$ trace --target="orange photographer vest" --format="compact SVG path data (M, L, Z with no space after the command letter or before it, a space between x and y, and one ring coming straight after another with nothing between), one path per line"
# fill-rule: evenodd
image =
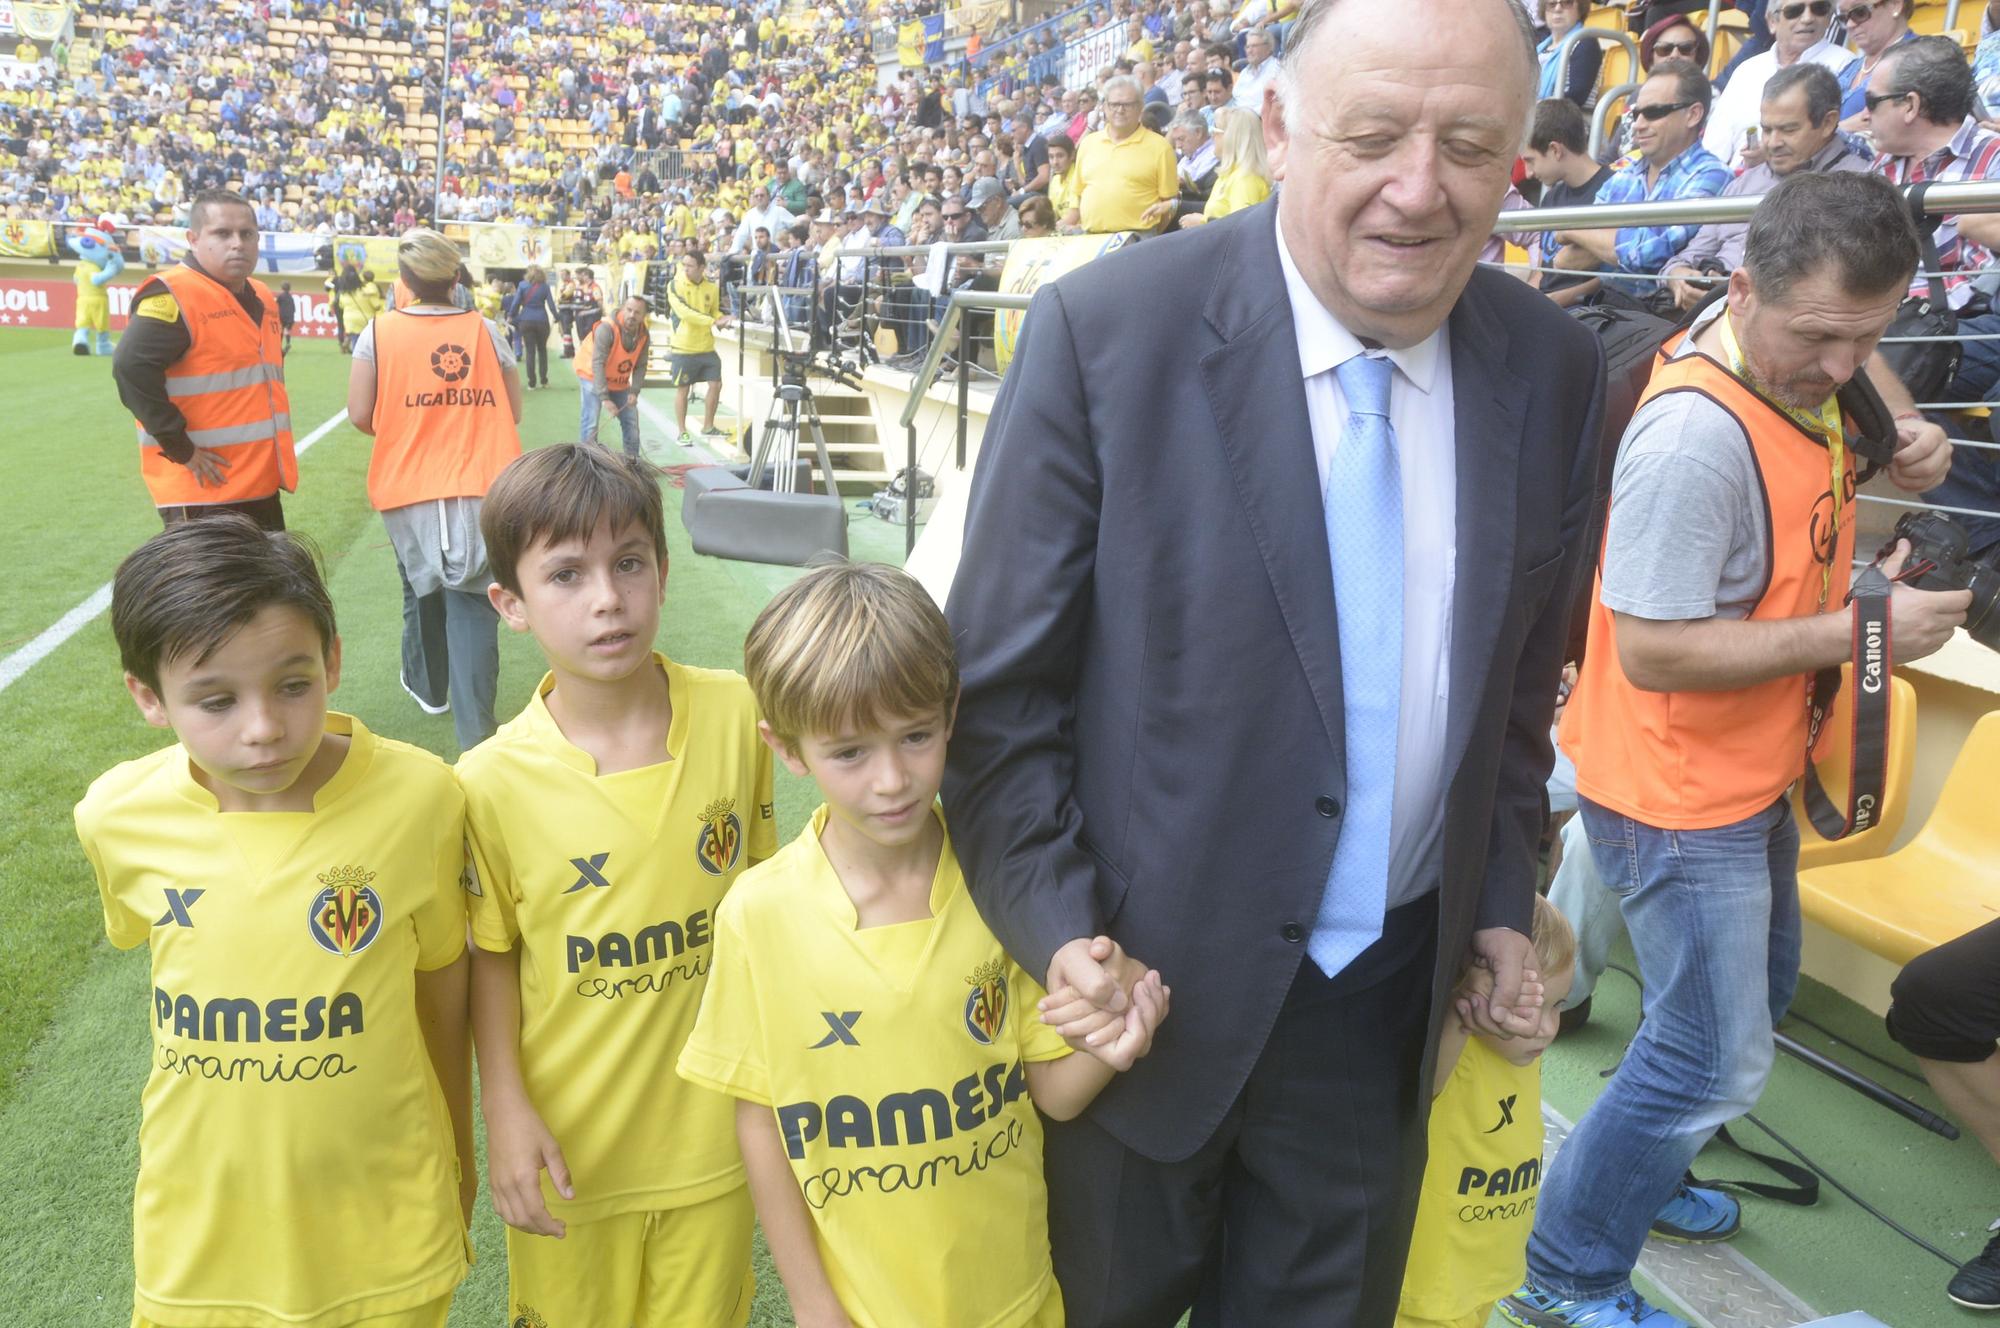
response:
M1730 691L1665 693L1640 689L1629 681L1619 660L1614 614L1603 605L1601 571L1592 597L1585 662L1560 726L1560 742L1577 767L1577 790L1583 797L1652 827L1683 830L1715 828L1746 819L1778 799L1804 773L1810 676L1802 673ZM1682 344L1678 337L1664 348L1640 405L1671 392L1698 392L1725 408L1744 428L1762 484L1767 530L1768 581L1748 620L1769 621L1807 617L1821 610L1822 573L1827 570L1825 610L1838 611L1847 593L1854 536L1854 475L1850 459L1842 468L1839 529L1833 532L1832 461L1827 447L1703 352L1665 358Z
M620 329L614 319L599 322L598 327L609 327L613 340L606 362L604 392L622 391L630 386L634 369L645 365L650 343L650 334L643 329L637 346L629 350L625 347ZM594 348L581 345L574 362L577 376L584 381L592 381Z
M202 487L187 466L169 460L142 424L136 424L143 478L157 508L249 502L296 489L297 469L282 357L282 333L272 292L253 278L249 283L262 302L262 323L254 323L233 292L210 277L182 264L154 274L174 297L191 340L187 352L165 372L166 393L185 418L188 438L196 446L216 452L229 463L219 487Z
M373 423L376 435L367 478L370 504L380 512L442 498L484 496L496 475L522 451L503 372L483 318L475 311L425 315L391 310L374 320L376 390Z

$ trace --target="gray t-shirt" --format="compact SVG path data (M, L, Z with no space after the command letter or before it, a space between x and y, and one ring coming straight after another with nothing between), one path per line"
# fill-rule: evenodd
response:
M1740 423L1710 397L1683 390L1651 400L1636 412L1621 442L1615 466L1602 569L1602 602L1613 610L1651 621L1746 618L1763 594L1769 575L1766 503L1749 438ZM1705 327L1723 308L1719 303L1696 327ZM1684 342L1682 354L1696 353Z

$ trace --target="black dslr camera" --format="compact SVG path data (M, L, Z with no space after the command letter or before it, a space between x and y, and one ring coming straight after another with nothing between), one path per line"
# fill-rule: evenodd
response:
M1908 540L1912 550L1905 566L1907 583L1924 590L1971 590L1972 598L1964 627L1976 642L2000 652L2000 558L1975 559L1969 556L1966 530L1945 514L1929 511L1908 511L1898 521L1889 547L1893 550L1894 540Z

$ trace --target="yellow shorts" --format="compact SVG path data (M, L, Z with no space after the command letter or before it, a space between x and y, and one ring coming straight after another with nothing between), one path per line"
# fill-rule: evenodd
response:
M1066 1321L1060 1287L1053 1289L1031 1318L1021 1325L1021 1328L1066 1328Z
M747 1185L689 1207L622 1214L586 1223L570 1223L561 1240L507 1229L510 1328L742 1328L748 1318L755 1286L750 1260L754 1210Z
M448 1294L439 1299L419 1307L353 1321L346 1328L444 1328L453 1296ZM145 1318L135 1310L132 1321L132 1328L161 1328L156 1323Z
M1496 1302L1483 1306L1461 1317L1439 1320L1413 1317L1399 1312L1395 1322L1395 1328L1485 1328L1491 1318Z

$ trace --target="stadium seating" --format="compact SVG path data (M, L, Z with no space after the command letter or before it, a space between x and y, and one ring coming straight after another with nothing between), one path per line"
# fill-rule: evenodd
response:
M1992 812L1993 790L2000 785L2000 711L1982 717L1968 736L1928 820L1910 844L1884 857L1820 866L1799 872L1801 903L1806 917L1898 966L2000 916L2000 842Z
M1916 751L1916 691L1904 677L1892 677L1889 736L1890 742L1882 801L1871 828L1832 842L1818 835L1805 812L1801 788L1795 788L1792 801L1801 836L1799 870L1883 856L1901 829L1908 811L1909 787ZM1853 689L1844 682L1827 724L1828 736L1816 768L1829 796L1841 805L1851 772L1848 746L1844 740L1850 721ZM1842 671L1844 679L1852 676L1850 665Z

